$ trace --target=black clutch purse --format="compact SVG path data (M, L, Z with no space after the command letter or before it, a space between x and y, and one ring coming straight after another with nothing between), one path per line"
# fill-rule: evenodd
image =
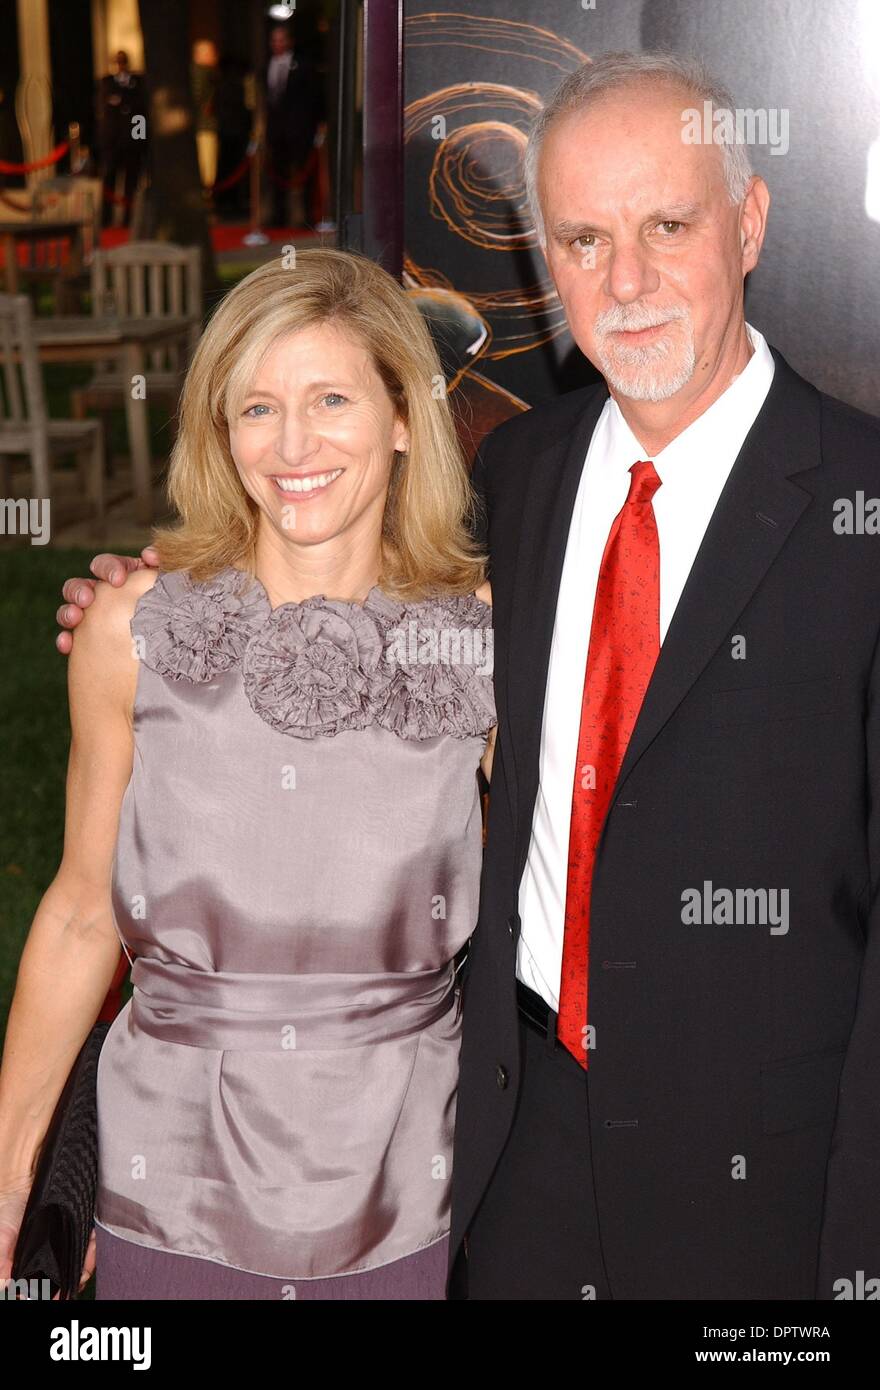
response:
M61 1299L72 1299L78 1289L94 1218L98 1168L97 1117L97 1070L100 1051L112 1023L106 1021L95 1024L82 1046L55 1109L42 1146L14 1252L11 1272L13 1279L49 1279L53 1296L59 1290Z

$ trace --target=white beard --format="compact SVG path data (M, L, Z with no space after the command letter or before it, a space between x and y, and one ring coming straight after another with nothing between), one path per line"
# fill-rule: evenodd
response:
M605 334L610 331L653 326L649 317L645 323L634 320L615 322L613 312L599 321L604 325L598 339L597 352L602 373L611 387L619 394L634 400L661 401L670 398L692 379L696 366L696 357L692 321L689 312L674 315L684 326L684 342L679 335L665 335L646 345L607 349Z

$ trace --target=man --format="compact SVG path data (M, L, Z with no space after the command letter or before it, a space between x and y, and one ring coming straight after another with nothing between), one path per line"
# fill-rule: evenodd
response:
M662 55L607 55L567 77L530 135L526 174L536 226L575 341L608 382L539 406L496 428L479 449L473 478L484 503L492 566L498 720L480 912L468 957L454 1165L450 1297L480 1299L805 1299L834 1297L880 1275L880 920L880 568L864 500L877 492L878 422L814 390L743 318L743 281L761 254L770 196L738 146L683 141L689 111L732 110L731 98L694 64Z
M267 172L272 191L272 226L288 226L287 196L295 174L301 173L312 150L319 125L325 118L322 84L315 66L301 56L295 56L289 24L278 24L270 32L270 57L266 75L266 134Z
M146 100L143 75L130 71L128 54L122 49L115 54L115 72L102 77L100 87L99 135L102 159L104 196L102 214L103 226L112 224L114 203L123 198L121 225L128 226L131 220L133 201L142 165L145 140L133 138L132 119L146 114ZM115 189L119 172L124 174L123 192L120 196Z
M770 196L737 147L682 140L704 100L731 112L732 100L693 65L660 56L609 55L565 80L532 133L527 161L537 228L576 343L608 381L528 412L488 436L474 474L485 500L492 571L499 719L480 916L468 964L454 1174L451 1293L476 1298L765 1299L829 1297L836 1282L880 1273L880 1108L876 1066L880 1049L880 705L880 539L836 531L836 501L877 491L879 423L815 392L743 319L743 279L760 257Z

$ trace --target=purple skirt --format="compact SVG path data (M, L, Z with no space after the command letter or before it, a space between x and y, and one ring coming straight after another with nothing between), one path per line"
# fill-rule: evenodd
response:
M413 1254L371 1270L330 1278L294 1280L266 1276L196 1257L159 1250L121 1238L96 1222L96 1300L160 1301L165 1300L319 1300L428 1301L445 1300L449 1236Z

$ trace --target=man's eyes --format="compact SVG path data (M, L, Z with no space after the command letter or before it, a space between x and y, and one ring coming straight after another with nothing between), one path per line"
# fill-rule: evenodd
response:
M662 239L669 239L675 236L687 226L684 222L672 219L666 219L654 225L658 229L663 229ZM596 233L583 233L574 238L569 244L577 250L593 249L596 244Z

